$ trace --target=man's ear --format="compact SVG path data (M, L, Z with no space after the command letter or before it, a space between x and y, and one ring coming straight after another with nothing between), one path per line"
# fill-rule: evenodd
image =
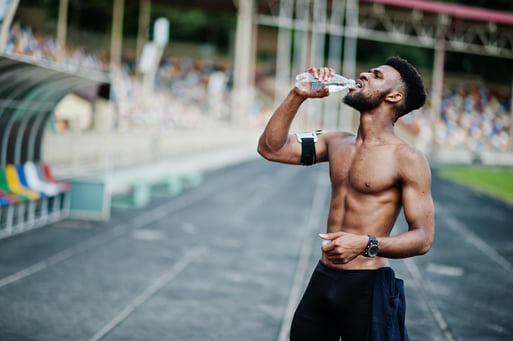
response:
M390 92L385 98L385 100L389 102L396 103L402 100L403 96L400 92L394 91L392 92Z

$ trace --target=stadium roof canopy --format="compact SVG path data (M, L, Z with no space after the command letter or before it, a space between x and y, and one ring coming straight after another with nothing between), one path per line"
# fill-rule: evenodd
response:
M513 25L513 12L502 11L456 4L427 0L360 0L363 2L367 2L400 7L412 9L427 12L445 14L455 18L470 20L491 22L499 24ZM236 13L237 11L239 0L219 0L215 1L193 0L173 0L173 6L188 8L200 8L209 11L215 11ZM256 0L259 11L266 11L270 8L278 8L281 0ZM169 5L169 0L153 0L153 2ZM331 7L333 0L327 0L327 7Z
M30 160L41 161L41 154L42 142L47 125L46 125L59 101L66 95L80 89L94 87L96 91L101 84L106 84L107 80L100 77L92 77L88 74L69 72L33 64L8 57L0 54L0 159L0 167L4 167L8 164L19 164Z
M406 45L430 48L444 35L448 43L446 50L513 59L513 12L428 0L359 0L360 6L358 39L385 41ZM320 25L319 20L324 21L330 26L334 26L333 18L341 5L352 1L332 0L307 1L291 0L255 0L247 2L255 5L256 21L259 25L279 27L286 21L280 21L285 17L293 26L288 28L296 29L302 22L312 20ZM220 0L214 1L192 0L173 0L173 6L188 8L199 8L209 11L227 12L235 15L240 14L241 0ZM300 7L304 8L321 6L311 12L322 10L328 14L323 18L294 18ZM168 0L148 0L154 3L169 4Z
M446 14L452 17L461 19L492 22L499 24L513 25L513 13L511 12L494 10L483 8L467 6L463 5L438 2L427 0L363 0L361 1L406 8L428 12L443 14Z

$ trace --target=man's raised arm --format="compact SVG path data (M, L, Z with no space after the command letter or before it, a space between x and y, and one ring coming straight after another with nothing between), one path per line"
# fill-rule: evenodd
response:
M295 135L289 133L291 124L301 105L307 98L322 98L328 96L330 91L326 87L313 91L303 91L294 87L273 114L260 137L257 151L266 159L272 161L293 164L302 164L301 155L302 157L302 145L298 143ZM334 70L329 68L313 68L306 70L312 73L315 77L322 81L326 80L334 74Z

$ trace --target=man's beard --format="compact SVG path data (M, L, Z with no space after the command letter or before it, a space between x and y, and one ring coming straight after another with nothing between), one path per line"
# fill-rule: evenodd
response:
M360 112L365 112L370 111L378 107L382 101L386 97L386 93L381 93L376 96L366 96L361 92L354 94L349 93L343 98L343 102L353 108Z

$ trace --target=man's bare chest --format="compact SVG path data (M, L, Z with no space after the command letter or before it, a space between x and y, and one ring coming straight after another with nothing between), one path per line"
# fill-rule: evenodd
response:
M340 157L330 158L330 174L333 187L344 188L367 194L380 193L388 190L397 187L399 183L399 179L396 162L393 153L390 149L382 148L377 148L370 150L355 150L350 153L346 153L346 157Z

